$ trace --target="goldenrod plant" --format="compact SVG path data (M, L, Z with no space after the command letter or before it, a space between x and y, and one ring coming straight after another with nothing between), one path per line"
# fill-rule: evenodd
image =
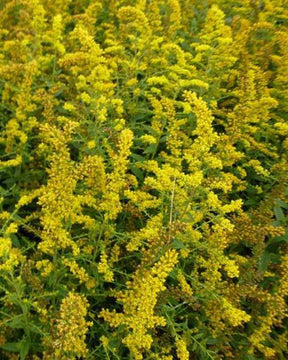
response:
M237 360L287 360L288 230L288 2L282 0L0 0L0 337L0 359L7 360L114 360Z

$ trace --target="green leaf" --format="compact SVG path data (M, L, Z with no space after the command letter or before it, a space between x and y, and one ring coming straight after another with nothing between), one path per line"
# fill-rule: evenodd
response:
M150 134L157 138L159 135L158 131L157 131L150 126L146 125L142 125L143 128Z
M151 144L145 149L144 153L147 154L152 154L156 151L157 147L157 144Z
M259 270L263 272L267 270L269 263L271 259L271 254L266 252L264 252L260 260L259 265Z
M19 352L20 343L18 342L11 342L9 343L5 343L5 344L0 346L0 348L1 348L6 351L11 352Z
M159 142L160 143L162 143L166 141L167 139L167 135L163 135L165 136L162 136Z
M269 241L269 245L271 244L275 244L280 242L284 242L288 243L288 230L287 228L284 235L274 237Z
M7 323L7 327L8 326L13 329L23 329L25 325L23 321L23 316L21 315L19 316L18 316L14 318L10 321Z
M130 167L130 168L132 172L138 179L142 181L144 177L143 173L144 172L137 167L133 166Z
M191 348L192 352L196 351L197 347L197 343L195 342L193 343Z
M207 345L214 345L219 343L219 339L213 338L208 338L206 342Z
M23 338L21 342L20 343L20 360L25 360L30 348L30 342L27 338Z
M177 249L186 249L186 247L180 240L176 239L174 239L171 244L172 248Z
M276 202L277 205L285 209L288 209L288 204L281 200L282 199L277 199Z
M31 323L29 326L30 331L34 333L42 335L44 334L42 330L40 329L42 328L40 328L35 325Z
M277 220L277 221L281 223L285 221L285 216L281 207L279 206L275 206L274 209L274 213Z
M137 161L140 162L144 162L145 161L145 157L142 156L138 154L131 154L131 157Z
M20 243L18 238L15 234L11 234L10 236L13 244L14 246L20 248Z
M251 354L246 354L245 356L245 360L255 360L255 357Z

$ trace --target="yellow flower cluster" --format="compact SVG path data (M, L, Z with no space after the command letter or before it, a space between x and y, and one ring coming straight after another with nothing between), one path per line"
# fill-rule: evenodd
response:
M91 323L86 321L88 302L84 297L71 291L62 301L60 309L60 314L56 327L57 332L55 341L53 342L54 352L52 356L56 359L76 359L77 357L81 357L85 358L87 354L87 350L85 342L85 338L89 327Z
M10 236L12 233L17 232L17 226L14 225L16 224L11 223L4 233L4 237L0 237L0 259L1 257L0 272L3 273L9 273L13 272L14 268L18 266L24 259L24 257L19 250L20 249L15 248L12 246L12 242Z
M122 325L126 325L129 330L129 334L123 339L123 343L126 344L136 359L143 359L142 352L144 350L150 349L153 340L148 331L158 326L166 326L165 318L154 314L154 310L159 294L165 290L165 280L177 262L177 254L175 250L168 250L151 269L140 268L134 276L132 281L126 284L127 288L124 292L117 294L117 298L123 305L123 313L117 313L102 309L101 316L113 326L116 327Z
M99 264L98 265L98 269L99 273L104 275L104 277L105 281L109 282L113 282L113 272L110 267L108 261L108 257L106 253L104 251L101 255Z
M129 129L125 129L120 132L119 136L117 152L113 151L112 149L108 149L109 151L113 168L113 172L107 175L108 181L107 190L101 204L101 210L107 211L105 215L107 219L115 219L122 208L120 201L120 196L123 190L125 182L125 175L128 163L128 158L130 154L130 147L132 146L133 134Z
M176 350L177 356L179 360L189 360L189 352L188 352L186 343L184 339L178 338L176 341Z
M73 275L78 278L78 279L80 283L87 282L89 279L89 277L84 268L80 267L75 260L65 259L64 258L63 262L70 270Z
M187 282L183 273L184 272L179 272L177 278L179 282L181 290L186 296L191 297L193 294L193 290L192 290L190 285Z

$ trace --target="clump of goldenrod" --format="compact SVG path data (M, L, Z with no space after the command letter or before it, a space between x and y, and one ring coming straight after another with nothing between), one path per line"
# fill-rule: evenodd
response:
M0 240L1 335L0 358L93 359L121 359L186 360L190 358L281 359L286 357L287 232L288 108L288 61L287 8L285 0L254 1L202 0L2 0L0 7Z

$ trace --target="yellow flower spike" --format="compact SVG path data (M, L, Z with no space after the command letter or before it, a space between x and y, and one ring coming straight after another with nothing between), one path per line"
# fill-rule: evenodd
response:
M67 266L70 270L73 275L79 280L79 283L84 283L88 281L89 279L89 277L85 269L79 266L75 260L65 259L63 260L63 264Z
M65 48L62 42L63 40L63 22L62 15L60 14L56 14L58 15L54 16L52 26L52 31L51 42L52 42L54 46L56 51L58 51L60 55L63 55L65 52Z
M108 219L115 219L122 208L120 201L120 194L123 189L125 183L126 171L128 163L128 159L130 155L131 151L130 149L132 145L133 139L133 134L131 130L127 129L124 129L120 132L119 137L117 153L112 153L110 154L113 165L113 172L108 177L107 191L104 195L103 200L101 204L101 209L105 211L105 217Z
M86 104L90 104L91 100L91 97L85 92L84 92L80 95L80 99Z
M100 259L100 261L98 265L98 269L99 273L104 275L104 277L105 281L109 282L113 282L114 279L113 272L108 262L108 257L106 253L107 252L102 252Z
M107 348L109 344L109 339L105 336L104 335L100 337L100 340L104 347Z
M0 269L1 273L6 272L8 273L13 271L15 267L16 267L25 260L25 258L21 253L19 249L15 248L12 246L12 242L10 238L7 233L6 237L0 237L0 256L1 260Z
M165 326L166 322L164 318L160 316L154 315L154 308L156 304L158 295L165 289L164 283L169 273L177 263L178 259L176 250L172 249L167 251L150 270L139 269L134 276L132 282L127 282L127 290L118 294L119 301L123 304L123 313L110 312L103 309L100 315L112 326L126 325L131 329L123 341L128 347L135 358L142 359L142 349L150 349L153 340L151 336L146 332L150 329L152 329L156 326Z
M193 294L192 288L191 287L187 282L184 275L181 271L179 271L177 277L178 282L179 280L181 290L183 293L189 297L191 297Z
M63 106L64 109L71 112L75 111L76 109L74 105L70 103L65 103Z
M157 141L152 135L144 134L146 135L142 135L140 138L140 140L144 142L145 143L151 144L155 144Z
M92 149L95 148L96 144L95 140L90 140L87 144L88 149Z
M21 155L17 155L15 159L12 159L4 161L0 161L0 168L10 167L14 167L19 166L22 162L22 157Z
M50 261L46 259L47 260L43 260L37 261L36 266L37 269L41 271L41 276L46 277L48 277L53 270L53 265Z
M163 216L162 214L158 214L147 221L146 227L142 228L141 230L134 233L131 233L131 239L127 245L126 247L128 251L135 251L139 249L139 247L143 247L143 243L148 242L153 243L153 241L158 239L160 238L160 234L163 222Z
M170 24L168 32L168 35L171 36L178 30L181 28L181 8L179 0L168 0L167 3L169 10L169 20Z
M187 345L185 340L181 338L178 338L176 341L176 348L177 358L180 360L189 360L189 351L187 349Z
M88 290L90 290L95 289L97 284L95 280L93 279L89 279L89 280L85 282L85 285Z
M71 291L63 300L60 307L60 315L57 320L56 331L57 329L56 337L53 343L53 347L56 357L66 360L76 357L86 357L88 352L85 342L87 332L92 323L86 321L88 303L85 297Z

